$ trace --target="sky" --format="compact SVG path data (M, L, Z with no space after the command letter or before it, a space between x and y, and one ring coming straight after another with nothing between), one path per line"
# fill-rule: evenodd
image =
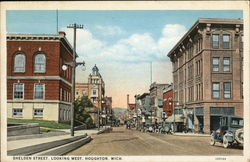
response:
M86 82L93 66L97 65L105 83L105 96L111 96L113 99L113 107L127 108L126 95L130 94L130 102L134 103L134 95L148 92L151 81L150 64L152 61L152 81L158 83L172 83L172 65L167 55L172 48L199 18L221 18L236 19L243 18L243 12L239 10L73 10L39 10L9 10L6 15L7 33L45 34L57 34L57 12L58 14L58 31L66 31L66 37L73 46L73 30L66 27L70 24L76 23L84 25L84 29L77 29L76 43L77 47L78 61L86 61L86 69L84 72L81 67L77 67L76 74L76 82Z

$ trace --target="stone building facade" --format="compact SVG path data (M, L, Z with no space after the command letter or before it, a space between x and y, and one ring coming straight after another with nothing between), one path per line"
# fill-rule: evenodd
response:
M89 74L88 81L88 83L76 83L75 96L77 98L79 98L83 96L89 96L87 97L91 100L95 107L98 107L102 112L102 105L104 102L105 88L105 84L97 66L96 65L92 68L92 72L93 73Z
M191 28L174 47L168 54L171 60L173 68L174 97L174 101L180 104L175 105L175 109L182 109L185 117L186 117L184 122L188 128L197 130L199 125L201 124L207 133L218 128L219 121L219 117L223 115L230 115L243 116L243 35L243 20L239 19L199 19Z
M72 67L69 67L65 72L61 68L64 62L72 62L73 58L73 52L72 47L67 40L64 32L59 32L59 35L43 35L21 34L7 34L7 101L8 111L7 109L8 118L27 119L33 119L57 121L57 122L70 120L71 95L72 79Z

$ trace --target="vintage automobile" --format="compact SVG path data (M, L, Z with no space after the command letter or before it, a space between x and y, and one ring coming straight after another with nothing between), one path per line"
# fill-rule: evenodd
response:
M212 131L210 143L211 146L215 145L215 142L219 142L223 144L224 148L227 148L232 145L235 144L240 145L238 144L243 144L244 140L243 131L243 118L235 116L224 116L220 117L220 124L219 129Z
M154 129L154 125L152 123L148 123L145 125L145 129L144 127L145 131L143 132L148 132L153 133L154 131L153 127Z
M160 133L165 133L169 134L171 132L171 128L170 124L168 124L164 122L162 122L159 129L160 129Z

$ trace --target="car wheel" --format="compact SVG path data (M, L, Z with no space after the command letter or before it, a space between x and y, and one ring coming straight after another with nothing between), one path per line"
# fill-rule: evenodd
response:
M229 143L225 135L223 137L223 146L224 148L228 148L229 144Z
M215 142L214 137L211 137L210 140L210 145L213 146L215 145Z

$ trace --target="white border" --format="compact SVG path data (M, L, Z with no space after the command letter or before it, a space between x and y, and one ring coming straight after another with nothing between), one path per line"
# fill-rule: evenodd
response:
M244 19L244 90L244 116L245 124L244 129L245 133L244 156L225 156L227 161L250 161L249 154L250 156L250 144L249 140L250 135L249 131L250 125L249 126L250 121L249 118L250 114L249 97L250 88L249 87L249 77L250 79L249 70L249 2L245 1L189 1L133 1L96 1L74 2L70 2L66 1L60 2L59 1L51 2L42 1L38 2L22 2L18 1L16 2L1 2L1 13L0 17L1 23L1 53L0 59L1 69L1 108L1 147L1 155L2 161L11 161L12 158L6 156L6 119L7 113L5 108L7 107L6 100L6 88L2 88L2 87L6 87L6 33L5 35L6 28L5 24L6 20L6 10L45 10L43 9L50 10L120 10L200 10L204 9L209 10L244 10L243 20ZM216 156L145 156L123 156L123 161L194 161L216 161Z

